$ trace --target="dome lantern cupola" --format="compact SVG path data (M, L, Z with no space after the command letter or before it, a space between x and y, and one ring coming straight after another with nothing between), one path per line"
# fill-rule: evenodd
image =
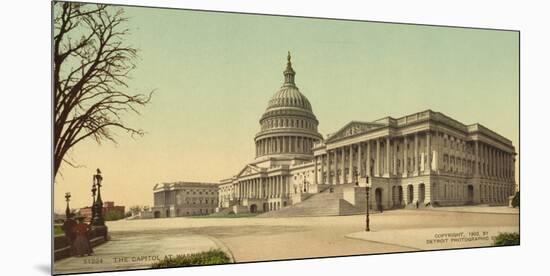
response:
M283 86L295 86L294 77L295 79L295 74L296 74L292 67L290 51L288 52L287 61L287 66L284 72L283 72L285 79Z

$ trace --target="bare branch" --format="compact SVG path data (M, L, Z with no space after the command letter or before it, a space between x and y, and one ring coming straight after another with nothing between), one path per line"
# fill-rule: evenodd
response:
M143 130L125 125L123 120L124 114L131 113L140 114L138 107L144 106L150 102L152 94L130 94L123 90L128 87L129 74L135 67L138 50L126 44L125 39L130 33L129 29L123 26L128 22L123 9L102 5L60 2L55 2L54 7L54 45L53 54L54 108L54 171L55 175L63 162L75 167L74 162L65 159L68 151L83 140L94 139L98 144L107 139L115 143L115 131L121 130L132 136L145 134Z

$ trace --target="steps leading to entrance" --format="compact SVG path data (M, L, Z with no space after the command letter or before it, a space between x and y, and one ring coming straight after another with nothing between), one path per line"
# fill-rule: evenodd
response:
M337 185L333 186L333 192L331 193L329 188L317 194L312 195L308 199L294 205L288 206L276 211L267 212L258 216L259 217L298 217L321 216L330 216L345 215L360 214L364 212L361 209L354 206L345 200L343 198L343 189L346 187L351 187L352 184L346 184L344 185Z

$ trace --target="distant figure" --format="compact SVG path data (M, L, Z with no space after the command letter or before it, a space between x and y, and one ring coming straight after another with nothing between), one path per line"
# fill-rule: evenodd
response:
M419 208L419 204L418 199L415 203L416 207L417 210Z
M90 242L89 235L90 225L84 223L84 217L82 216L77 217L78 223L74 227L75 239L73 245L75 255L82 256L86 255L90 256L93 252Z
M62 226L62 228L66 237L68 238L70 246L72 247L73 244L75 239L74 227L78 224L77 223L74 219L74 215L75 216L72 212L69 216L70 217L67 217Z
M380 213L383 213L383 208L382 204L378 204L377 206L377 210L378 209Z

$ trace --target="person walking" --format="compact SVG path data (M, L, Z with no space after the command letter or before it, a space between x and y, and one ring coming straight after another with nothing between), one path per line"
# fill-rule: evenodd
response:
M90 225L83 222L85 217L79 215L77 218L78 223L74 227L75 239L73 245L75 255L80 256L88 255L89 256L93 254L93 251L91 246L89 237Z

